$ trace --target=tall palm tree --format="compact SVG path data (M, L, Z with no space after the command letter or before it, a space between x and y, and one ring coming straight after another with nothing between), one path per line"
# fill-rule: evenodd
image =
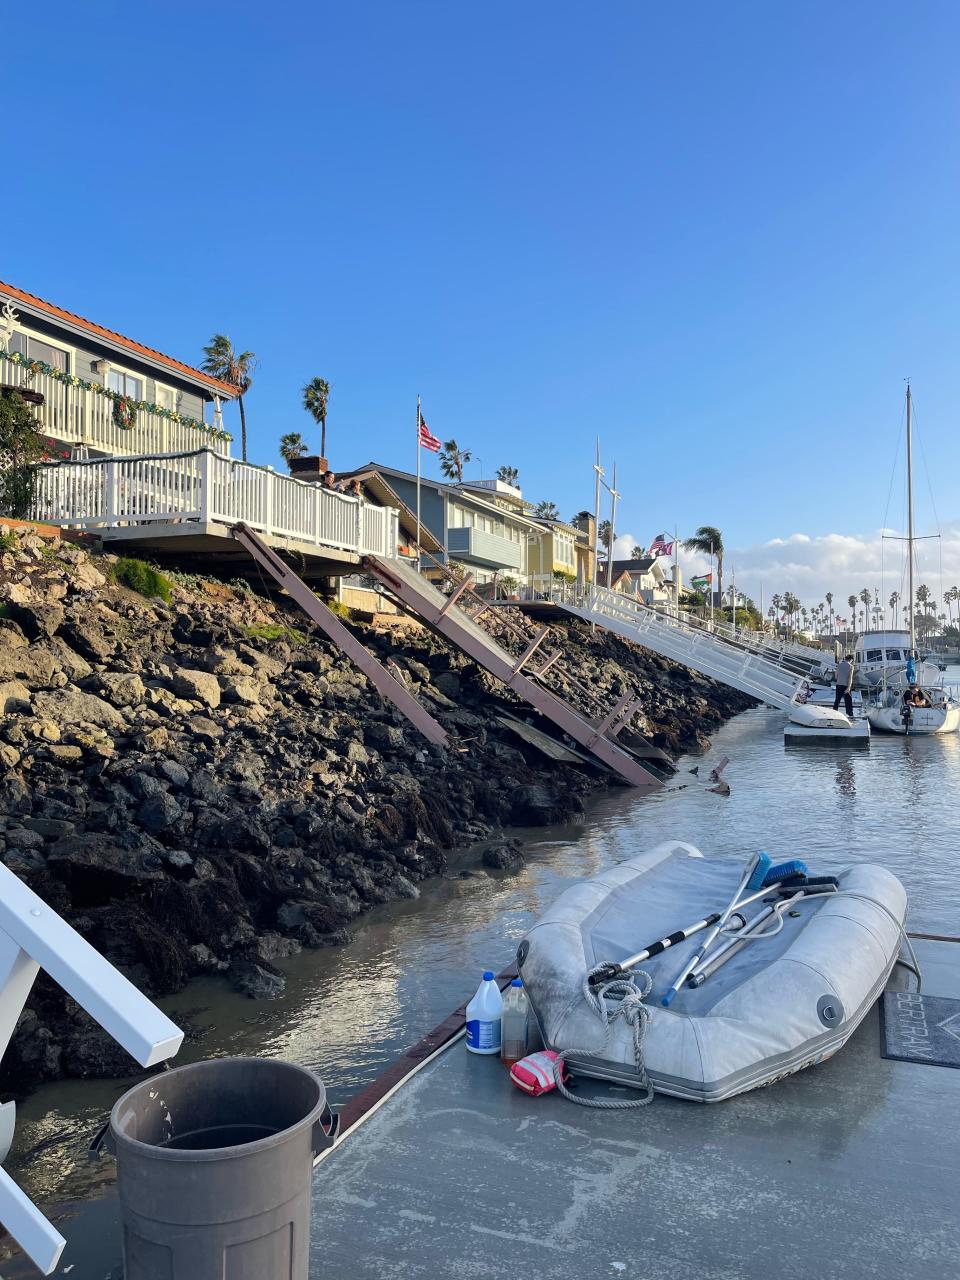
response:
M286 433L281 438L279 444L279 452L282 458L288 463L305 455L309 451L301 433Z
M922 612L927 612L931 606L932 600L930 589L924 583L916 588L916 602L920 607Z
M864 587L859 594L859 600L864 607L861 611L861 618L864 620L863 627L864 634L867 629L867 620L870 616L869 611L873 600L873 596L869 589Z
M329 395L331 390L330 385L326 380L320 377L315 377L302 389L303 407L321 427L321 435L320 456L326 459L326 427Z
M851 594L848 598L848 606L851 611L852 626L855 634L856 628L856 617L857 595Z
M605 548L608 554L610 553L613 541L613 531L611 522L608 519L600 522L598 530L600 545Z
M559 511L555 503L544 500L537 504L534 513L539 518L551 520L560 520Z
M723 590L723 561L724 549L722 533L719 529L713 526L702 525L698 528L692 536L683 540L684 549L708 556L712 555L716 557L717 567L717 590L721 599Z
M516 467L508 466L500 466L495 474L497 479L514 487L517 487L519 483L519 472Z
M467 450L460 449L455 440L452 439L444 443L439 455L441 472L448 479L462 484L464 467L472 459L472 454Z
M237 399L241 422L241 444L242 460L247 461L247 431L245 415L244 396L252 384L252 375L258 362L252 351L236 352L230 339L222 334L215 334L207 345L203 347L204 357L201 368L210 375L230 384L237 389Z
M829 612L829 628L831 634L834 629L834 615L833 604L834 594L829 591L825 593L825 599Z
M893 629L897 631L898 613L898 607L900 599L899 593L895 591L891 593L889 601L889 606L892 612L893 624Z

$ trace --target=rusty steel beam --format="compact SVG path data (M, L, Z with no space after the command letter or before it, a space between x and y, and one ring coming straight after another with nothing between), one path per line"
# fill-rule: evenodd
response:
M417 701L400 681L368 651L286 563L247 525L239 523L231 527L232 535L254 559L351 660L387 700L391 702L428 740L442 747L450 746L447 732Z
M560 698L517 669L517 659L493 640L460 607L445 608L448 598L414 569L390 560L368 555L363 561L364 569L375 577L411 612L423 619L572 738L590 751L604 764L631 785L645 791L662 787L662 782L631 755L604 736L599 736L596 727Z

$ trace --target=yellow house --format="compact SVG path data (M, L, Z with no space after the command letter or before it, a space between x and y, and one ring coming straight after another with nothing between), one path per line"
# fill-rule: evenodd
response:
M532 579L553 579L554 575L562 574L572 582L577 579L579 559L577 549L578 540L585 540L585 535L574 526L561 521L539 519L535 522L542 528L542 535L531 541L529 549L529 571Z

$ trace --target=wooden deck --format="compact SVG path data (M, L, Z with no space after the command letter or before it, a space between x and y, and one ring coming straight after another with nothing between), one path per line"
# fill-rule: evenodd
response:
M190 568L193 562L207 570L239 576L249 571L249 558L229 532L240 521L259 533L270 546L299 555L303 576L309 578L350 572L367 553L393 560L398 556L398 512L221 455L206 448L192 452L65 462L40 467L32 519L97 534L111 550L126 550L160 559L175 557L181 567Z

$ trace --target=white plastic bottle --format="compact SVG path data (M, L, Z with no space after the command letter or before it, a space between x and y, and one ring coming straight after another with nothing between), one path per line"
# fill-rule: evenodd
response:
M522 979L516 978L507 990L503 1003L501 1058L504 1064L511 1066L528 1054L528 1033L529 1001L523 988Z
M501 1020L503 1001L493 973L485 970L480 986L466 1008L466 1048L471 1052L483 1055L499 1054L501 1047Z

